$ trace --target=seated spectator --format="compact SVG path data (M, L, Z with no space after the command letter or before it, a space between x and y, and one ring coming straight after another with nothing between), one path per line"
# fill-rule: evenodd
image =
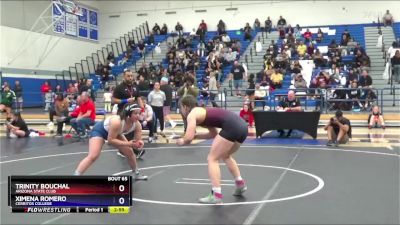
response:
M167 25L164 23L163 26L160 31L160 35L167 35L168 31Z
M285 39L286 36L284 28L280 27L279 29L278 27L279 38L281 39Z
M324 35L320 27L318 30L316 39L317 43L321 43L323 41Z
M246 25L243 29L244 33L244 40L247 41L251 41L252 37L251 32L252 32L252 28L250 27L249 23L246 23Z
M312 58L314 54L314 49L315 51L314 44L312 43L310 43L307 48L307 52L308 56L310 56Z
M225 43L229 48L231 44L231 42L230 44L231 40L230 36L226 33L224 33L221 38L222 42Z
M196 30L194 27L190 33L189 32L189 37L193 39L197 36L196 34Z
M300 58L304 57L305 54L307 50L307 46L301 41L300 41L298 46L297 47L297 54L298 54Z
M295 76L294 87L297 89L307 89L307 83L303 77L302 74L298 74Z
M57 134L62 134L62 132L64 124L66 124L70 123L71 119L75 118L78 116L80 108L79 108L81 96L79 95L76 100L76 104L73 104L73 109L72 112L69 113L67 117L63 119L61 117L58 121L57 119ZM56 135L56 137L59 137L59 135ZM75 108L74 106L75 105Z
M278 30L280 28L285 28L286 26L286 20L281 16L280 15L278 22L277 21L277 26Z
M143 41L144 40L140 40L137 46L137 50L141 56L142 57L144 56L145 52L146 48L145 50L145 45Z
M319 49L317 47L315 54L313 56L313 60L316 68L321 67L323 67L325 65L325 61Z
M152 29L153 32L157 35L159 35L161 30L160 31L160 27L156 22L154 26Z
M87 126L91 126L94 125L96 116L96 111L95 106L93 102L90 98L87 92L82 92L81 97L79 108L79 112L78 116L70 121L71 125L76 132L75 136L74 137L86 138L87 137L87 133L86 132Z
M237 56L237 52L233 52L232 49L229 48L228 52L224 54L224 58L227 63L231 64L236 60Z
M22 138L29 137L30 133L30 132L27 125L21 116L20 112L13 112L15 113L11 113L11 121L5 123L6 127L6 136L9 137L13 137Z
M396 50L395 54L392 59L391 57L391 62L393 70L392 78L394 82L398 82L396 83L400 84L400 51L398 50Z
M265 31L269 33L271 33L272 27L272 21L271 21L269 16L268 16L266 21L265 22Z
M105 67L103 67L103 70L101 75L102 85L104 87L106 86L109 80L110 75L109 70Z
M294 29L294 37L296 40L301 38L302 36L301 30L302 30L300 26L299 25L298 23Z
M351 88L348 92L349 99L353 100L352 101L352 107L353 111L360 111L360 110L362 106L360 101L359 100L361 96L361 91L358 87L358 86L357 82L351 82Z
M285 32L285 33L289 35L293 35L294 33L294 29L290 24L286 27Z
M118 61L117 65L120 66L124 65L129 59L127 55L127 53L125 53L123 58L122 59Z
M388 9L383 17L383 20L384 26L391 26L393 24L394 20L392 15L389 11Z
M259 101L262 103L263 109L264 111L265 105L265 97L268 96L269 96L269 86L268 88L264 87L261 87L259 83L258 83L255 85L254 100Z
M380 111L379 106L375 105L376 106L373 106L371 113L369 116L368 121L368 129L370 129L377 126L378 125L383 129L385 129L385 124L384 119Z
M319 88L325 89L327 86L329 82L329 80L330 78L328 74L322 71L321 71L317 77L316 78L316 87Z
M351 125L349 120L343 116L343 114L341 110L337 110L335 114L335 117L332 117L329 122L325 125L324 129L327 131L328 141L326 145L329 146L334 146L336 147L340 145L338 144L346 144L349 140L350 137L351 139Z
M12 91L8 85L5 85L2 91L1 96L0 108L0 112L5 112L7 120L11 118L12 105L15 97L15 93Z
M373 82L371 77L368 73L367 70L363 70L359 80L358 83L358 85L362 87L363 89L368 88L372 88L372 82Z
M274 89L278 89L282 87L283 78L283 74L282 74L277 70L273 70L273 72L271 76L271 78L272 84Z
M303 35L303 36L305 40L305 42L311 42L312 40L312 34L308 28L307 29L306 31Z
M113 52L109 52L107 58L108 61L110 61L114 59L115 57Z
M247 104L245 103L239 113L240 117L248 123L248 126L253 127L254 125L254 115L253 115L251 107Z
M372 105L376 101L377 97L375 93L372 89L368 89L363 92L365 93L361 98L361 103L363 108L361 109L364 111L368 111Z
M277 108L278 111L293 112L297 112L302 111L300 102L298 98L297 99L295 93L293 90L289 90L287 94L287 97L282 100L279 102L279 106ZM279 137L284 137L285 135L285 131L283 130L278 130L279 134L280 133ZM291 133L292 133L292 129L290 129L287 134L286 137L290 137Z

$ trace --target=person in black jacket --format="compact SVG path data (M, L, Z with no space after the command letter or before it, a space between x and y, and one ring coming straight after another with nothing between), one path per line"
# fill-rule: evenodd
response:
M391 62L393 70L393 74L392 76L394 81L400 84L400 51L398 50L396 50L395 55L392 57Z

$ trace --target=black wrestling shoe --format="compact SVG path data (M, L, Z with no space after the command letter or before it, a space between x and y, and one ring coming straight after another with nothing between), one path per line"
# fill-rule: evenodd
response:
M139 149L141 150L134 149L133 150L135 154L137 159L141 159L142 157L145 153L146 152L145 149Z

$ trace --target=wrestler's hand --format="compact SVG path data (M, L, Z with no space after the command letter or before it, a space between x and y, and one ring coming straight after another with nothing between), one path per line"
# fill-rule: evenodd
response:
M181 146L185 144L185 142L183 138L179 138L176 142L176 144Z
M135 143L134 147L138 149L139 149L143 148L144 144L145 143L141 140L137 140L139 141L133 142Z

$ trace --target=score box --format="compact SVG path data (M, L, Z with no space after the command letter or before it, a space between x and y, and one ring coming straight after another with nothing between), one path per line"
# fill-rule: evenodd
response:
M61 206L65 207L86 206L132 206L132 189L130 176L9 176L8 191L9 192L8 205L12 207L26 207Z

